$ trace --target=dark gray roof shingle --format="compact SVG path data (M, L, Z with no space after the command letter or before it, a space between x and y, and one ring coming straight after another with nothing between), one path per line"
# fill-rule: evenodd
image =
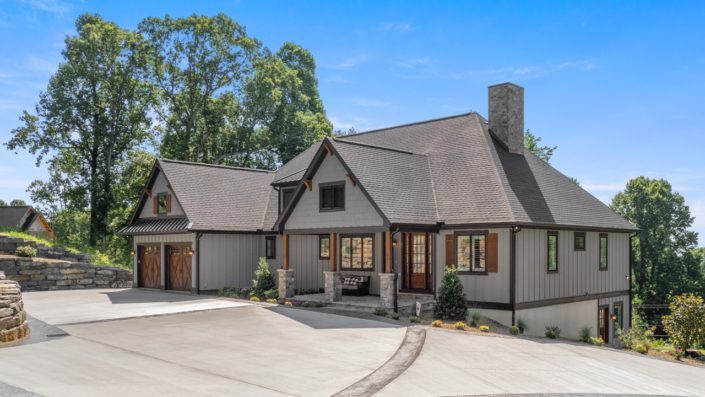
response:
M12 228L19 227L24 226L20 224L23 218L32 207L28 206L0 206L0 227L8 227Z

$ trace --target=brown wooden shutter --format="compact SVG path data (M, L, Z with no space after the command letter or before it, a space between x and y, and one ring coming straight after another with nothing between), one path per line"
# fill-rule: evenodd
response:
M171 194L167 194L166 199L166 211L167 213L171 213L172 207L171 202L172 204L172 196Z
M487 268L489 273L494 273L498 272L498 233L488 233L487 250Z
M455 249L455 239L452 233L445 236L445 265L448 266L455 265L456 256Z
M158 212L158 199L157 197L153 197L153 214L157 214Z

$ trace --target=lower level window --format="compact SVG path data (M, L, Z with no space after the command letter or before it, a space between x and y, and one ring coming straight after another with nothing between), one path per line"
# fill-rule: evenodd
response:
M374 270L374 261L373 236L343 236L341 239L341 261L340 263L341 269L350 270Z
M456 263L459 271L464 272L486 272L486 238L485 234L457 234L456 239L457 254Z
M275 259L276 257L276 237L274 236L267 236L266 238L265 255L267 259Z
M614 305L615 327L615 333L619 330L623 330L623 303L621 302L616 302Z

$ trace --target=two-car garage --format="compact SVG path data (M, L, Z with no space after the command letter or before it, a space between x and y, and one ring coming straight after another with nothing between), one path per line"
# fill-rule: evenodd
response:
M192 241L192 234L182 234L178 235L135 236L136 268L135 282L137 287L191 292L195 291L194 260L195 254Z

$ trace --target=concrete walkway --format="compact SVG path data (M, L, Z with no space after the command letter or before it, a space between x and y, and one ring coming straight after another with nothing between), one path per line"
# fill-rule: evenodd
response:
M197 395L268 395L329 396L364 378L386 362L396 351L405 335L405 328L380 322L282 307L268 307L224 300L225 303L238 303L237 307L156 316L156 309L140 298L133 302L107 303L100 298L101 292L95 291L96 297L77 296L58 291L38 299L29 292L27 311L41 319L61 323L82 323L60 326L71 336L53 338L48 341L7 348L0 351L0 381L7 390L16 389L47 396L92 396L97 394L114 396ZM172 311L178 303L190 309L189 301L173 302L171 294L148 291L132 291L143 297L151 293L154 306L164 305L166 311ZM150 317L105 321L104 309L129 318L138 313L149 313ZM67 302L76 301L84 302L75 309L84 313L72 313L64 308ZM51 313L50 297L63 314ZM110 305L127 306L117 310Z
M705 396L705 368L669 362L630 353L576 343L536 339L478 335L431 328L427 331L426 342L417 360L399 377L380 391L377 396L454 396L477 395L591 395L596 394Z

